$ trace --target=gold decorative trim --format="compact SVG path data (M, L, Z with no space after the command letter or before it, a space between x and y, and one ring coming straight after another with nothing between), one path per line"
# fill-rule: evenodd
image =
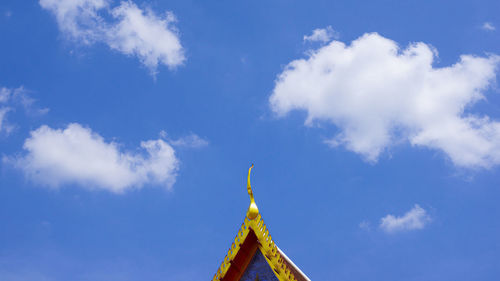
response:
M262 252L268 263L274 272L279 281L298 281L286 264L277 247L269 234L269 232L260 214L259 214L253 219L249 219L248 214L239 230L237 235L234 240L223 261L213 278L212 281L220 281L223 279L240 249L241 246L247 237L251 228L257 237L259 251L260 250Z

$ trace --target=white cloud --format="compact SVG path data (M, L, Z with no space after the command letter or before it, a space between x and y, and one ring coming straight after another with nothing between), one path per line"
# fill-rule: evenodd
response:
M117 7L112 11L112 15L119 20L119 23L111 28L108 32L108 43L112 49L116 49L125 54L134 55L140 58L143 64L155 70L159 63L172 67L179 65L183 62L184 58L181 45L176 31L170 26L175 20L175 16L171 13L167 13L165 19L158 18L149 8L144 12L131 2L122 2L121 6Z
M305 110L308 114L306 126L316 121L325 121L335 125L341 130L338 135L326 142L332 146L344 145L348 149L364 156L367 161L376 162L382 152L394 145L406 141L413 145L441 150L458 166L473 168L500 164L500 122L492 120L488 117L466 112L476 102L485 98L483 94L494 83L500 57L495 55L484 57L463 54L457 63L447 67L432 67L437 51L425 43L413 43L402 51L395 42L376 33L362 35L349 46L341 42L334 41L309 53L309 58L291 61L278 77L269 101L273 111L281 117L294 110Z
M415 204L414 208L413 208L402 216L398 217L390 214L386 216L381 219L380 228L384 231L388 233L393 233L397 232L422 229L431 221L430 217L424 209L419 206L420 205Z
M103 19L98 15L98 11L105 8L108 8L110 0L76 0L72 1L64 0L40 0L39 3L41 7L53 13L56 18L60 30L73 39L82 41L86 44L92 43L101 37L102 29L106 29L107 27Z
M73 1L61 0L40 0L41 7L55 14L60 30L71 39L88 45L97 42L106 43L109 47L126 55L136 56L155 75L160 64L173 68L182 64L185 59L183 49L180 43L179 35L174 25L175 17L170 11L163 16L158 16L150 9L141 9L131 1L122 1L118 7L110 8L111 0L77 0Z
M29 96L28 91L22 86L16 88L8 88L4 87L0 88L0 133L4 132L8 134L14 129L14 125L7 121L7 116L9 112L14 111L18 107L22 107L26 113L35 115L44 114L48 112L48 108L38 108L34 106L35 100Z
M179 163L174 150L170 145L161 139L144 141L140 145L141 152L133 152L123 151L116 142L107 142L98 134L78 124L74 123L69 125L64 129L53 129L47 126L43 126L32 132L30 137L26 139L23 147L26 152L24 156L13 158L4 158L4 161L11 162L17 167L23 170L28 177L40 184L55 188L65 184L77 184L88 189L102 189L117 193L120 193L133 188L140 188L146 184L160 185L170 189L175 181Z
M484 24L483 22L482 29L490 31L492 31L496 30L495 26L491 23L489 22L485 22Z
M311 35L302 37L304 41L307 41L315 42L317 41L325 43L330 41L331 39L339 37L338 36L338 35L333 29L330 25L328 27L320 29L321 28L315 29L314 29Z

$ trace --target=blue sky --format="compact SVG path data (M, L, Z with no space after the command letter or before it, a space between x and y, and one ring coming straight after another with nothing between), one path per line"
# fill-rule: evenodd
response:
M35 280L208 280L214 275L243 220L249 201L245 186L247 169L255 162L252 179L255 198L270 232L281 249L313 280L497 280L500 275L500 176L500 98L497 84L500 62L499 1L215 1L161 1L63 0L5 1L0 6L0 281Z

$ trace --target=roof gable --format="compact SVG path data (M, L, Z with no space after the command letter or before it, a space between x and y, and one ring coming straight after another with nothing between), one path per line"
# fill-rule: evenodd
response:
M239 281L251 260L257 250L260 250L269 265L275 274L279 281L299 281L305 279L297 279L292 272L292 270L272 239L259 213L256 218L251 220L246 216L244 221L227 254L212 281Z
M247 190L251 200L245 219L223 261L212 280L213 281L241 281L249 265L256 254L262 254L278 281L310 281L290 259L277 247L272 239L255 203L250 183L250 174L253 164L249 170L248 175Z

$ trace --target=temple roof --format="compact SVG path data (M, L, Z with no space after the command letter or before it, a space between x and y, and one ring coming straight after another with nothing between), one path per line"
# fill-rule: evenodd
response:
M247 188L251 199L251 203L246 216L236 236L223 261L212 280L213 281L240 281L253 259L260 252L278 280L281 281L311 281L275 244L259 212L254 200L250 184L250 173L253 165L249 170ZM254 280L261 280L257 278Z

